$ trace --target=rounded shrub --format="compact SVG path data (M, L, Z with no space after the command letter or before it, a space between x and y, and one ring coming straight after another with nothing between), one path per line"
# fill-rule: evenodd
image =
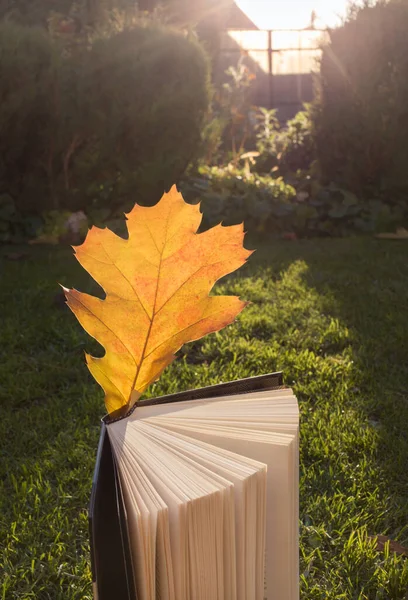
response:
M84 142L73 160L72 169L75 186L91 197L101 186L108 186L117 202L125 201L152 204L181 176L199 148L204 117L209 104L209 68L207 58L199 44L168 28L139 26L96 42L86 57L82 69L79 104Z
M206 55L198 43L169 28L148 26L140 26L95 41L89 49L85 47L76 52L64 54L61 47L45 31L4 22L0 29L0 194L9 194L20 214L40 213L49 209L85 210L89 208L117 210L126 208L136 201L147 204L156 202L164 191L177 181L200 147L202 126L209 100L209 69Z

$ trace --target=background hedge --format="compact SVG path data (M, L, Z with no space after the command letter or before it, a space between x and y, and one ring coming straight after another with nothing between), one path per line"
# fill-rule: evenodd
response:
M156 202L165 189L179 178L200 146L200 132L209 101L209 67L205 53L197 42L172 29L153 25L135 27L95 41L92 45L67 54L59 43L42 30L4 22L0 27L0 195L9 195L22 213L38 213L51 208L77 210L96 205L112 208L112 203Z
M35 207L38 201L42 205L44 195L49 195L47 188L52 178L52 165L51 154L56 128L54 105L56 97L57 73L60 67L58 54L46 32L36 28L26 28L9 23L0 23L0 193L8 193L20 203L26 204L27 208Z
M387 194L387 202L393 202L392 194L405 194L408 189L408 50L408 3L395 0L353 10L346 24L330 31L330 40L323 50L317 100L314 106L314 136L323 180L327 183L334 182L368 199L381 193Z
M156 202L163 192L179 179L199 148L201 131L209 100L209 69L206 56L196 41L188 39L176 31L159 27L137 27L95 43L84 67L82 97L83 128L87 140L73 164L76 185L90 197L96 192L95 187L108 184L114 188L115 201L120 204L127 199L132 203L136 200L150 204Z

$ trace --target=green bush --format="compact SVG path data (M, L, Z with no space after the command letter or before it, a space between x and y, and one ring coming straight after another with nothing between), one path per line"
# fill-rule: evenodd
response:
M0 18L9 20L11 19L24 25L46 26L47 19L51 12L57 9L55 0L0 0ZM58 11L67 13L73 4L73 0L58 0Z
M227 225L236 224L244 221L246 230L253 233L263 233L281 236L313 237L322 236L340 237L358 233L372 234L377 232L392 231L399 226L408 224L408 212L403 202L391 207L377 199L362 201L354 194L331 184L325 187L313 186L307 194L297 193L295 188L281 180L255 174L246 175L244 171L231 168L207 167L200 167L199 171L183 180L182 189L185 198L192 203L200 201L203 214L203 229L221 222Z
M267 173L273 170L283 176L293 175L298 171L305 171L309 170L316 157L313 139L309 105L305 105L305 110L301 111L282 128L277 118L275 109L269 110L262 107L258 109L257 118L257 123L255 127L256 135L256 145L259 155L256 164L256 170L260 173Z
M313 109L313 126L317 152L323 178L326 183L334 182L366 198L381 194L387 202L393 201L394 195L408 191L408 111L408 3L395 0L354 10L344 25L330 32L330 40L323 50L318 96Z
M207 228L221 222L228 225L244 222L247 229L253 232L261 232L265 231L284 232L288 225L287 217L292 211L292 206L295 196L295 189L281 180L274 179L253 174L249 178L245 178L245 172L233 168L201 167L198 173L183 180L181 188L184 196L188 201L193 202L202 201L203 227Z
M57 41L53 42L44 31L3 22L0 28L0 194L7 194L12 198L18 212L39 214L51 209L79 210L109 208L114 212L135 202L154 203L182 174L200 146L203 121L209 100L209 70L206 55L198 43L169 28L146 26L139 26L96 41L89 50L85 48L65 57Z
M53 17L56 13L69 17L74 17L76 22L76 27L79 28L85 25L99 25L103 21L104 13L121 12L128 9L135 9L135 4L138 4L133 0L24 0L0 0L0 19L12 20L21 24L32 26L40 26L47 27L49 19Z
M279 134L278 145L280 155L279 160L279 168L281 174L294 173L300 170L303 171L310 169L312 163L316 157L314 144L312 134L309 106L307 104L304 110L297 113L294 118L288 121L284 130Z
M10 194L17 202L18 209L27 203L33 207L43 202L43 198L49 194L47 183L51 168L50 158L56 125L55 112L56 73L58 68L58 57L47 34L40 29L23 27L5 22L0 25L0 193Z
M206 55L198 43L173 30L150 26L135 28L96 42L83 63L79 108L81 127L77 137L83 140L72 162L73 186L91 198L103 187L110 187L116 203L139 201L148 204L156 202L164 191L180 178L199 148L204 117L209 101L209 70Z

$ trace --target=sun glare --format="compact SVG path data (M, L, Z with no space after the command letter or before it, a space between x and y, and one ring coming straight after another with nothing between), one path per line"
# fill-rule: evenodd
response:
M346 11L348 0L236 0L237 4L260 29L301 29L307 27L311 22L312 11L316 12L316 19L315 23L316 27L324 28L328 26L333 26L338 23Z
M305 74L314 71L317 65L317 60L321 54L319 46L324 34L323 30L340 22L346 11L348 0L236 0L237 4L259 29L250 31L234 30L229 30L225 49L232 48L238 46L245 51L261 70L267 73L270 69L268 48L270 42L267 30L272 30L271 43L273 51L272 68L272 75ZM313 25L315 30L308 29Z
M275 75L311 73L316 67L316 59L320 56L319 43L323 35L322 31L273 31L271 39L273 51L272 72ZM269 55L268 51L269 41L267 31L255 31L229 30L225 49L238 46L247 52L248 56L265 72L269 72Z

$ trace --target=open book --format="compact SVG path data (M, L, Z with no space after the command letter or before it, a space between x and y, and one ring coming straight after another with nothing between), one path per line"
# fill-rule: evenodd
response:
M298 406L292 390L279 388L279 374L218 385L203 389L142 403L128 416L103 425L92 494L90 514L92 557L95 582L95 598L122 600L298 600Z

